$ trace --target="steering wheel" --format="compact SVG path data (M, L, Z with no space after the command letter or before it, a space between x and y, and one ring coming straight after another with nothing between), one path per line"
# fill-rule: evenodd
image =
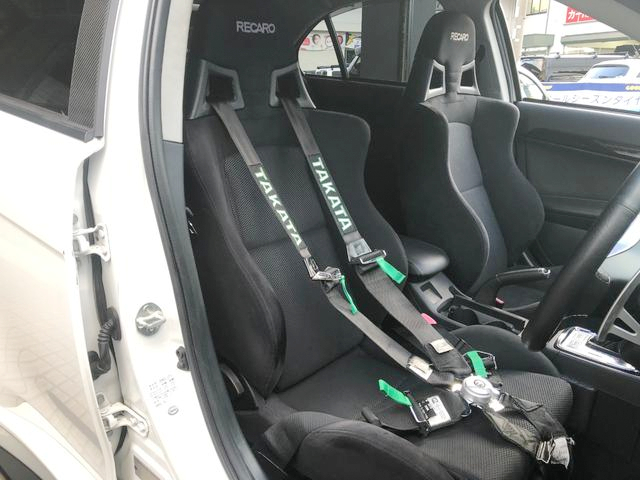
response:
M613 247L640 212L640 163L627 178L596 222L586 235L545 295L540 304L533 319L529 321L521 335L522 340L530 350L537 351L543 349L554 333L569 308L596 273ZM616 308L617 312L610 312L614 317L622 311ZM624 302L620 307L624 309ZM610 323L615 322L615 317Z

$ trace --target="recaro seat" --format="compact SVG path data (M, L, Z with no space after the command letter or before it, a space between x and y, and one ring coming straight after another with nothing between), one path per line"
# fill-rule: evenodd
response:
M513 104L480 96L476 86L475 69L475 28L471 18L459 13L443 12L433 17L425 29L419 44L403 99L402 122L399 145L401 153L394 163L397 170L400 215L408 236L418 238L445 249L451 259L449 272L458 287L473 296L486 281L517 263L523 252L536 238L544 222L544 209L539 195L517 167L513 155L514 137L519 118L519 110ZM552 281L539 281L503 287L499 295L508 308L533 310ZM550 272L555 275L560 267L553 267Z
M332 223L325 214L292 129L273 95L273 78L279 69L298 71L295 42L304 27L282 4L274 4L268 15L277 32L268 36L238 32L235 19L252 18L250 12L259 11L259 3L208 2L202 5L191 51L200 68L191 120L184 125L187 152L186 191L197 233L193 241L202 287L216 347L223 361L246 379L258 397L256 408L236 412L249 441L256 441L266 429L297 411L320 412L351 421L339 422L304 441L295 459L294 468L310 479L360 478L449 479L455 478L500 479L526 478L534 463L525 453L501 439L482 415L473 414L453 426L434 432L426 438L414 434L402 438L363 421L361 410L383 400L376 382L381 378L400 388L411 388L417 380L393 364L330 306L318 285L310 281L296 251L262 197L220 120L203 104L209 70L236 78L235 101L241 120L299 230L321 265L334 265L348 271L342 248L336 246ZM406 273L407 262L399 239L374 208L364 189L363 170L369 139L369 127L358 117L308 108L305 112L328 166L361 232L372 244L384 246L392 263ZM526 351L517 338L500 329L476 326L457 333L479 349L492 350L492 342L502 347L497 359L501 366L529 365L539 373L500 369L500 374L506 390L517 396L545 404L549 413L564 421L572 404L571 390L546 357ZM382 322L380 309L358 289L354 279L349 279L360 306L374 320ZM301 104L312 105L302 89Z

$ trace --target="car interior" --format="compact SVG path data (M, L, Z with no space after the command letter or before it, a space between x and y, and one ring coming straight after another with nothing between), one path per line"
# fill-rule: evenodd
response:
M211 333L225 388L244 438L267 477L275 479L449 479L638 478L640 470L640 358L637 287L640 246L628 233L640 209L640 156L639 117L519 99L516 69L498 2L490 0L443 0L420 20L404 81L394 82L302 73L298 48L316 24L357 5L363 12L363 44L358 73L367 72L367 43L390 35L385 22L409 3L399 0L349 2L341 0L257 1L202 0L193 11L185 82L184 191L189 232Z

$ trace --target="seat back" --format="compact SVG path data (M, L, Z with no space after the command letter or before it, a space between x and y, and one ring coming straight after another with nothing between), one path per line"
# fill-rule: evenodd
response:
M475 26L467 15L451 12L443 12L434 16L426 26L417 50L403 101L404 105L399 160L396 164L400 191L400 205L406 234L434 244L446 250L451 260L449 271L458 286L472 293L491 276L502 271L515 262L538 234L544 220L542 204L538 194L516 166L513 154L513 143L519 116L517 108L512 104L479 96L475 73Z
M347 271L346 254L318 193L295 135L274 93L278 75L293 71L298 73L301 105L312 105L302 83L297 64L296 40L305 32L285 30L291 25L301 26L291 18L290 6L276 3L269 11L269 24L274 24L273 33L259 34L236 26L237 19L254 18L262 2L256 0L248 2L207 2L202 4L191 50L194 70L191 118L185 123L187 203L193 211L197 235L193 241L200 279L217 352L243 375L262 395L291 386L348 352L362 341L362 334L332 308L318 284L311 281L304 265L280 224L260 193L242 159L217 116L210 111L203 99L212 86L207 84L210 71L233 79L234 104L243 124L296 226L321 266L337 266ZM406 273L406 259L398 238L371 204L364 187L363 172L369 140L369 129L365 122L353 116L310 109L304 110L329 168L354 219L371 244L387 250L391 262ZM383 312L364 293L354 278L349 278L352 292L370 318L381 320Z

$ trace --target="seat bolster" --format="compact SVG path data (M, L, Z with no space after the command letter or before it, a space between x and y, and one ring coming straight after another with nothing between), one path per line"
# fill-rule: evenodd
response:
M482 273L488 260L489 250L486 235L473 212L465 202L452 177L449 164L449 136L450 132L447 117L433 105L427 103L416 105L408 112L404 126L407 140L402 146L402 153L395 165L398 181L401 212L406 229L403 233L444 249L451 260L447 273L455 279L456 285L464 291L470 288Z
M512 104L480 96L477 101L477 106L472 126L474 144L482 172L484 183L505 241L509 265L515 263L538 235L544 223L544 208L539 194L517 165L514 156L514 140L519 118L519 110Z
M297 412L265 432L266 443L272 451L275 442L279 444L275 449L277 461L281 462L289 457L293 458L290 466L299 473L314 480L331 480L351 478L364 478L371 480L398 478L405 480L454 480L451 474L436 460L408 441L392 433L370 424L358 421L344 420L328 415L312 412ZM298 446L295 452L293 446Z
M237 228L229 201L225 195L224 174L222 164L225 154L230 150L228 138L225 134L219 121L214 117L206 117L187 122L185 126L186 153L185 178L187 202L194 214L197 233L193 240L194 255L199 266L198 272L212 332L216 342L217 354L245 376L249 382L261 395L266 396L271 392L280 378L283 367L286 340L283 316L280 305L269 283L257 266L244 245Z

